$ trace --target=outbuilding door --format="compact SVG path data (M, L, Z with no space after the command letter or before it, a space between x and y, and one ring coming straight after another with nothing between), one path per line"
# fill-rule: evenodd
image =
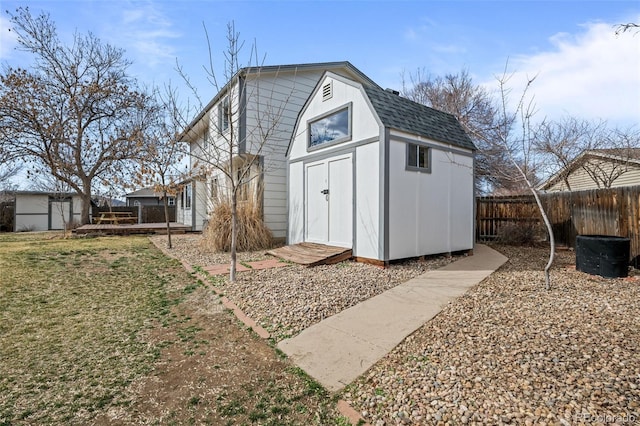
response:
M71 211L71 201L52 201L50 204L50 230L63 230L70 225Z
M305 228L306 241L343 247L352 248L353 198L353 181L352 156L348 155L336 157L308 164L305 168L306 182L305 207Z

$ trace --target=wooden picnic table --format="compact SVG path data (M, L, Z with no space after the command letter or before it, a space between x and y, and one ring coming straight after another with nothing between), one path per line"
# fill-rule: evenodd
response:
M112 211L114 212L101 212L94 223L99 224L117 224L115 225L124 224L133 224L137 223L138 217L133 216L132 212L128 211L118 212Z

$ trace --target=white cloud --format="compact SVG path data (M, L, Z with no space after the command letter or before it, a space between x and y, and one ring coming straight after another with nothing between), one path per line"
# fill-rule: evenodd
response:
M609 23L590 23L583 25L584 31L577 34L558 33L550 38L552 49L531 55L522 55L511 60L510 67L516 71L512 78L514 97L520 93L523 84L531 77L537 75L529 93L535 96L535 102L541 117L547 116L551 118L566 114L587 119L605 119L612 125L626 126L640 123L640 36L629 33L616 36L614 24Z
M114 44L121 46L126 46L127 52L135 57L137 63L144 64L152 67L158 65L172 62L175 58L175 49L171 41L180 37L180 32L175 29L172 21L152 2L131 4L130 8L122 7L121 12L121 19L111 38L114 39Z

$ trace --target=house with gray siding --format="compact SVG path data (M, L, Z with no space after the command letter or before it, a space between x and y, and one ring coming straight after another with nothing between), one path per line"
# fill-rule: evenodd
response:
M126 202L126 206L131 206L148 205L159 206L164 205L162 194L155 191L151 188L144 188L131 192L125 195ZM175 206L175 197L171 196L167 196L168 206Z
M235 75L191 122L183 132L182 140L190 146L190 162L193 178L183 184L182 192L177 197L177 222L190 226L195 230L202 230L214 207L216 198L226 191L225 176L214 168L202 167L204 163L217 160L224 161L228 159L225 144L231 131L238 142L232 153L235 162L257 157L246 186L247 192L258 194L264 221L275 237L285 239L287 230L287 172L285 155L300 111L325 71L371 85L376 85L349 62L330 62L290 65L280 65L242 68Z
M604 188L610 188L640 185L640 148L613 148L611 149L603 149L585 150L567 165L553 175L538 188L547 192L574 191Z

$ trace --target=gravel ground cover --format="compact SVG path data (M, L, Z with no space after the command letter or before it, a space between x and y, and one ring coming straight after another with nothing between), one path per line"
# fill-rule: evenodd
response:
M552 290L545 291L542 271L549 250L541 248L498 247L511 260L498 271L460 298L446 306L441 313L409 337L340 395L373 425L424 424L577 424L640 424L640 281L636 270L630 279L606 279L577 272L573 266L575 259L573 252L559 252L552 274Z
M235 283L229 283L225 277L212 278L214 283L236 304L249 316L270 332L276 342L296 334L321 320L404 282L429 270L441 267L456 259L456 256L438 256L422 260L413 260L400 263L384 269L371 265L349 261L333 265L323 265L311 268L295 265L287 267L252 271L239 273ZM200 243L201 235L172 235L174 249L170 250L171 254L193 265L202 267L218 263L227 263L230 256L226 253L209 253L203 250ZM263 259L269 257L264 251L238 253L238 262L244 262ZM159 243L166 243L166 236L152 236Z

